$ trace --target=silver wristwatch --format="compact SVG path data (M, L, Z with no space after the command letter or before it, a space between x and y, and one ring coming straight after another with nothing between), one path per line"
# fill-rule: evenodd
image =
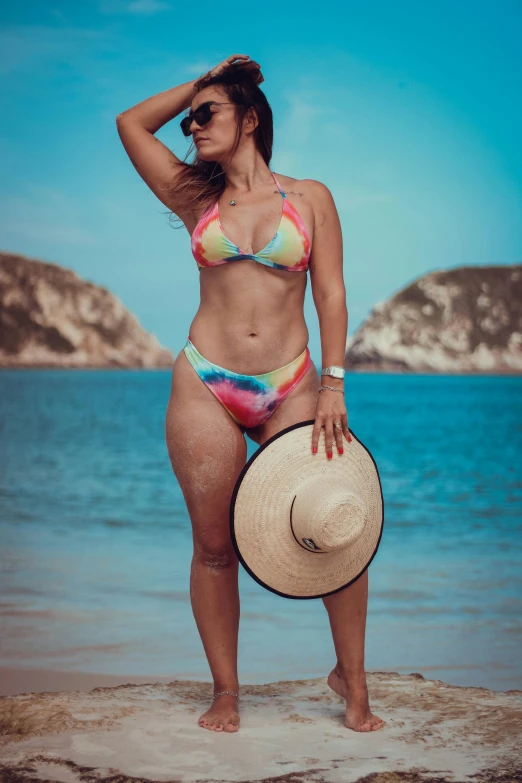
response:
M322 375L329 375L335 378L343 379L345 375L345 371L344 368L337 366L329 366L322 369Z

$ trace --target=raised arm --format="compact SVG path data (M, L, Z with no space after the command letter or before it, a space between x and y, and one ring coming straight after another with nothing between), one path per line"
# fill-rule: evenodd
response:
M154 135L158 129L178 115L189 106L196 80L192 80L162 92L147 99L116 116L117 129L122 143L131 161L138 173L160 201L185 222L191 222L193 217L184 204L175 198L175 180L184 165L175 154Z
M196 79L166 90L139 103L118 115L116 121L118 132L123 145L131 161L139 174L160 201L181 218L189 231L193 229L199 216L181 198L176 198L175 182L184 165L154 134L164 125L190 106ZM260 66L244 54L233 54L208 71L212 75L217 75L237 61L249 62L255 70ZM259 82L264 79L259 73Z

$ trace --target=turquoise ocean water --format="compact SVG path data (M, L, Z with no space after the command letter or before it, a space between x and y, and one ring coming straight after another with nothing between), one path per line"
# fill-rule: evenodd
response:
M1 620L0 665L119 674L211 679L191 609L188 590L192 540L189 520L180 489L171 470L164 439L164 418L170 386L170 371L67 371L5 370L0 372L0 604ZM477 685L502 690L522 687L522 377L364 374L346 376L346 397L350 427L373 455L380 471L385 507L385 523L380 548L369 569L369 599L366 645L366 669L417 673L458 685ZM284 599L262 588L240 567L241 615L239 646L240 682L247 683L325 676L336 661L328 621L322 600L298 601ZM258 446L248 439L249 457Z

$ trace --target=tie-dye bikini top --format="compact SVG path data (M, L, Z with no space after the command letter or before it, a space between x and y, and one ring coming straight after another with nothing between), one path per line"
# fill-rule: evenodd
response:
M302 271L307 269L310 255L311 243L306 227L295 207L290 203L272 171L271 172L278 189L283 198L282 213L276 234L266 246L255 254L244 252L225 235L220 221L218 201L206 210L193 231L191 239L191 250L199 268L216 266L225 263L248 258L271 267L288 271Z

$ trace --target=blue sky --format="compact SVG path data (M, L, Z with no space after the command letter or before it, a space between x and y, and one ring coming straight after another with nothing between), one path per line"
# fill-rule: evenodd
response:
M166 210L138 176L118 139L115 115L147 97L194 78L233 53L247 54L260 63L265 79L262 86L274 110L274 152L270 167L284 175L322 180L331 190L341 217L350 336L376 304L428 271L464 265L512 264L522 262L522 60L519 55L522 8L516 1L478 2L334 2L327 5L306 2L176 3L170 0L100 0L96 2L19 2L0 9L0 192L0 248L70 267L87 279L110 288L174 354L181 350L199 302L198 270L191 256L188 231L171 227ZM305 310L314 362L321 362L318 323L308 283ZM188 146L175 119L156 135L182 158Z

